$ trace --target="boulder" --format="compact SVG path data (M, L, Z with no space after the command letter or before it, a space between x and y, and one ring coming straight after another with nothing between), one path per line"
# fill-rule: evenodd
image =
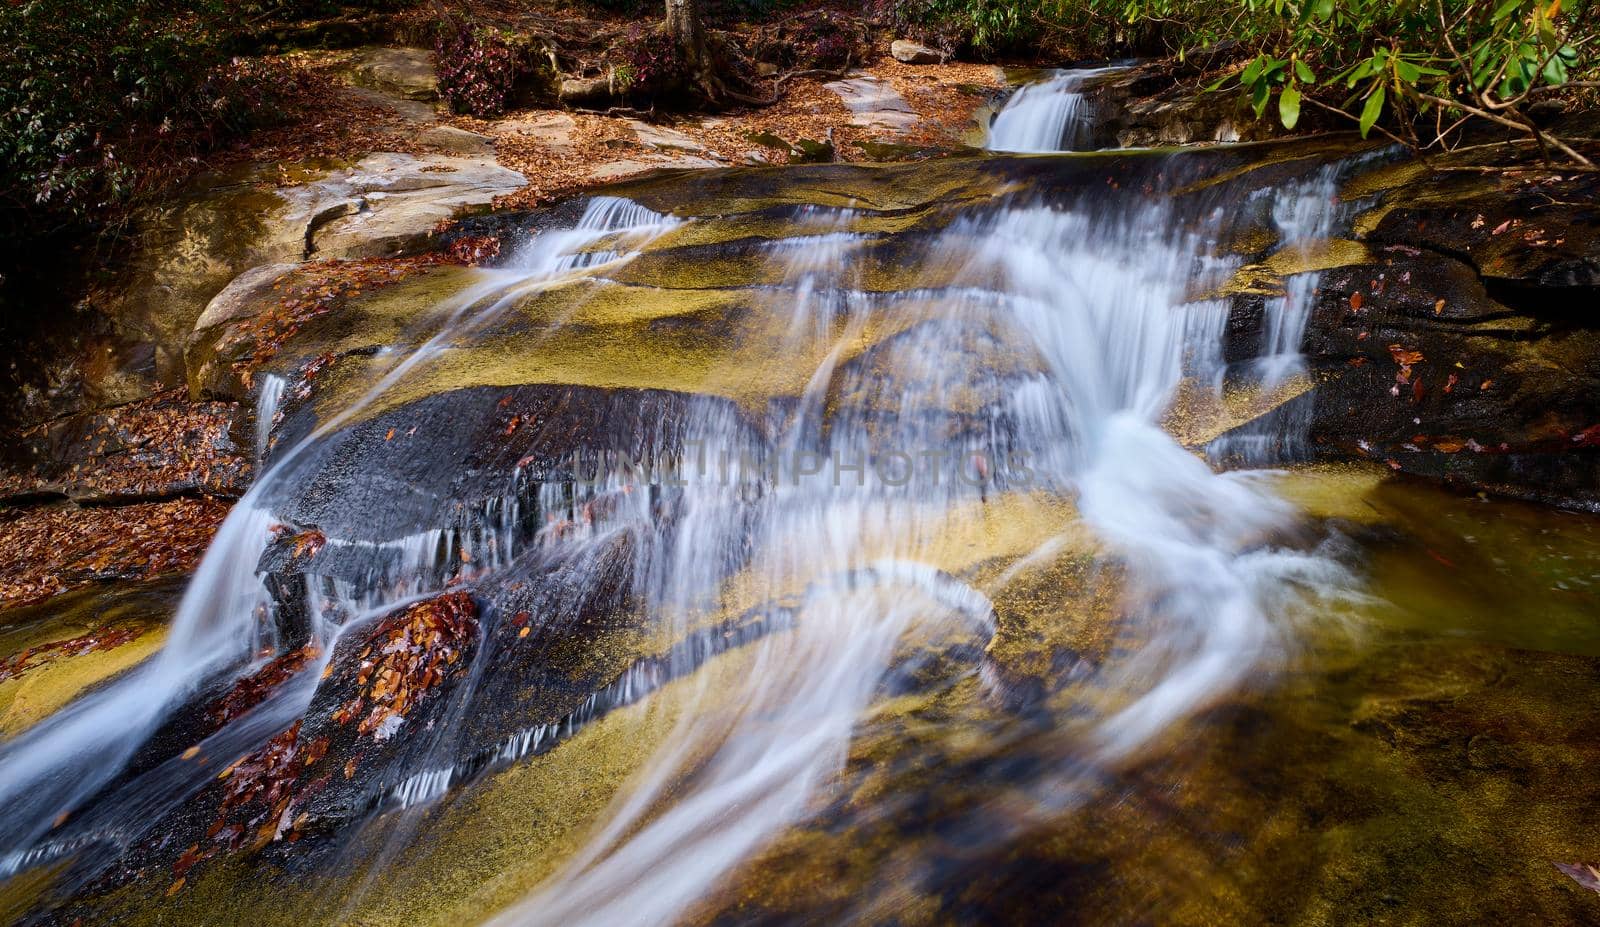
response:
M936 50L912 41L903 39L896 39L891 45L891 55L898 61L909 64L936 64L943 63L945 56Z
M351 74L352 80L359 85L414 101L431 102L439 99L438 84L430 51L419 48L371 48L361 54Z
M836 94L852 113L850 125L895 134L904 133L917 124L921 118L903 97L887 81L863 72L855 72L850 77L825 84L825 88Z

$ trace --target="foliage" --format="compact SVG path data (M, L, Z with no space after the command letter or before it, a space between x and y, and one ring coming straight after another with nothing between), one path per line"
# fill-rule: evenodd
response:
M845 17L831 11L821 10L800 19L795 30L794 39L798 58L809 68L835 68L843 66L852 60L859 61L858 35L852 23Z
M237 8L247 16L253 18L292 19L334 15L346 10L379 12L396 10L416 5L417 0L243 0Z
M1240 0L1229 5L1190 0L1094 0L1118 5L1126 22L1160 21L1180 51L1228 40L1237 41L1254 56L1242 70L1213 86L1236 86L1248 95L1259 117L1276 102L1276 117L1288 128L1298 124L1304 104L1345 115L1366 135L1377 126L1419 148L1453 144L1466 120L1481 119L1533 135L1579 163L1587 160L1538 130L1525 105L1593 72L1583 53L1596 39L1596 28L1586 17L1594 0L1316 0Z
M1270 111L1289 129L1298 125L1305 107L1342 115L1365 135L1376 127L1420 149L1457 143L1467 121L1486 121L1530 135L1579 166L1589 160L1539 129L1527 106L1572 84L1592 82L1596 71L1588 51L1600 34L1593 15L1595 0L1090 0L876 0L877 17L898 32L950 50L961 48L996 54L1046 40L1076 55L1105 57L1166 51L1181 54L1225 44L1250 57L1247 66L1212 85L1214 89L1237 89L1247 95L1259 117Z
M1066 16L1069 3L1050 0L877 0L873 7L876 16L898 32L950 51L967 48L983 52L1003 51L1023 48L1038 37L1046 16Z
M28 0L0 8L0 42L9 52L0 58L0 189L8 207L71 217L112 206L132 194L138 174L134 166L151 149L180 153L197 148L244 127L268 111L277 75L261 64L232 61L221 49L214 10L202 2L175 14L173 4L144 0Z
M864 25L858 20L833 10L819 9L797 14L758 31L746 48L755 59L786 67L802 69L835 69L866 60L868 38Z
M635 25L625 34L620 48L616 50L618 76L630 95L651 100L674 95L687 86L691 78L691 69L682 49L668 32L659 27Z
M482 117L497 115L503 111L519 76L528 69L526 53L502 34L462 18L442 22L435 44L435 64L440 95L453 111Z

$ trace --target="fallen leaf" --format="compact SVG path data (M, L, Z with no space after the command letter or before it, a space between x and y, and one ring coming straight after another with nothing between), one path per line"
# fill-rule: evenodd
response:
M200 747L196 745L185 750L181 755L181 759L186 760L194 759L200 752Z

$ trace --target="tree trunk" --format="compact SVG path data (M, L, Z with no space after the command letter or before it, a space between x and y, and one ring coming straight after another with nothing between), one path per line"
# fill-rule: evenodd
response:
M666 0L666 28L677 44L697 79L701 79L706 65L707 53L706 36L701 8L700 0Z

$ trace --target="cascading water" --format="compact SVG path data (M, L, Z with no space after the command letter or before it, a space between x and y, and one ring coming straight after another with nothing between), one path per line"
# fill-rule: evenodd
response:
M408 810L439 801L483 769L547 750L605 709L654 698L672 704L673 728L578 848L534 894L499 913L497 924L671 924L682 918L786 828L803 819L842 768L857 724L896 679L941 668L906 652L948 653L966 674L997 630L991 587L941 566L971 523L996 534L1040 511L1076 510L1077 517L1016 559L999 583L1075 543L1124 576L1120 610L1139 646L1094 671L1104 698L1061 720L1044 764L1027 783L1038 809L988 827L985 839L1001 843L1095 793L1103 774L1154 748L1161 736L1288 648L1307 597L1347 582L1329 558L1280 543L1296 516L1260 473L1217 473L1160 427L1179 394L1220 401L1228 303L1193 295L1216 290L1242 262L1214 253L1236 210L1236 199L1174 204L1180 177L1160 176L1149 195L1010 196L988 206L956 208L898 243L871 228L875 210L806 208L783 212L784 233L755 250L765 283L742 292L740 311L771 322L777 362L750 375L752 390L798 366L802 388L753 412L711 389L643 426L632 457L583 446L585 460L558 474L540 457L545 432L501 431L511 464L484 477L497 487L486 500L428 510L428 519L385 534L377 511L360 513L371 536L327 537L327 557L365 565L359 577L329 575L314 602L313 638L325 656L354 620L455 587L538 594L520 618L541 633L576 629L625 563L627 593L653 636L673 643L663 654L635 662L556 717L468 741L468 728L494 688L494 650L481 648L442 723L386 731L409 744L403 771L374 784L373 808ZM41 840L61 818L110 786L116 799L95 805L73 839L133 843L141 834L100 822L119 807L154 807L195 791L216 768L168 763L123 783L114 780L169 710L211 679L240 673L275 642L260 614L271 606L257 572L277 518L323 491L321 470L389 392L493 333L516 307L585 278L597 293L624 286L622 268L687 223L620 198L597 197L574 228L536 234L512 259L440 305L356 401L268 458L272 464L227 520L187 594L162 657L11 743L0 754L0 842L16 867L42 861ZM1019 91L990 133L994 150L1049 151L1075 144L1083 73ZM1332 175L1262 193L1286 247L1303 248L1328 231ZM253 747L308 705L324 656L234 730L219 756ZM1285 376L1304 324L1305 292L1269 311L1263 378ZM871 285L890 247L893 262L914 268L917 287L892 291ZM264 382L258 421L272 422L284 390ZM565 325L560 318L517 346L532 353ZM737 647L744 670L719 677L716 659Z
M574 228L533 237L503 269L483 273L486 279L454 300L439 331L395 364L394 368L353 405L286 450L269 459L271 464L227 517L185 593L161 653L134 672L80 700L0 748L0 876L49 856L32 851L40 839L115 777L176 704L222 674L236 676L248 670L251 655L271 651L274 635L260 616L269 604L257 567L271 537L272 505L296 492L302 474L318 454L323 438L407 375L448 348L449 343L491 322L515 298L570 273L627 259L633 248L675 226L677 221L615 198L596 198ZM388 594L334 606L334 614L351 615L397 603L424 581L430 587L447 579L437 562L441 551L434 545L421 556L399 558L400 576L385 577ZM257 440L263 451L282 397L283 382L270 376L262 386L257 414ZM318 622L325 652L338 622Z
M1098 110L1092 96L1085 93L1085 85L1120 68L1064 70L1045 80L1025 84L1013 93L990 125L985 147L992 151L1016 153L1040 153L1086 150L1095 147Z

